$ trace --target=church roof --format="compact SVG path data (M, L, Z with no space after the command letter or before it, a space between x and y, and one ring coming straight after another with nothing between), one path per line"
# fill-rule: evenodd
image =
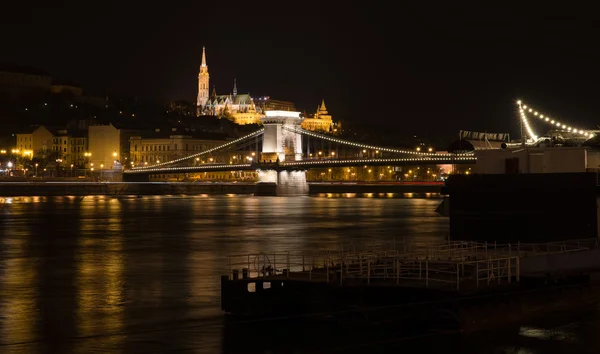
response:
M247 104L249 105L252 100L250 94L239 94L234 97L233 95L218 95L217 94L216 99L210 101L210 104L224 104L227 99L231 99L232 100L231 104L239 105L240 104Z

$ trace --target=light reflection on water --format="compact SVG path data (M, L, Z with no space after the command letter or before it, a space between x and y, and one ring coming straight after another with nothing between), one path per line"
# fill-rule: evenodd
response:
M395 240L415 243L441 241L446 234L448 220L434 213L440 199L395 198L378 195L364 198L346 197L305 197L289 198L237 196L197 196L193 197L155 196L141 198L81 197L38 197L14 198L0 205L0 242L2 249L0 264L0 352L50 353L135 352L190 350L201 353L230 352L266 352L234 349L222 344L236 342L236 338L223 337L219 304L219 276L227 271L227 255L232 254L336 247L349 244L366 247L374 242ZM475 352L538 353L534 344L527 342L526 346L515 351L515 344L490 345L476 348ZM514 338L529 338L538 331L528 328ZM417 343L411 353L427 347L428 340ZM578 341L570 334L569 345ZM535 341L549 341L538 336ZM466 348L460 342L456 348Z

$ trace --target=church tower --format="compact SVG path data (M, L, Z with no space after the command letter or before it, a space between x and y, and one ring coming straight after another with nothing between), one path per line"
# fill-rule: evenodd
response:
M206 61L205 47L203 46L202 56L202 60L200 68L198 79L198 86L197 109L197 115L201 115L204 108L205 107L209 97L209 75L207 66Z

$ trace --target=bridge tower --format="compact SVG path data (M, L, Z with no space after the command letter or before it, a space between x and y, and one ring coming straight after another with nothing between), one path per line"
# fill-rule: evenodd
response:
M278 159L280 161L293 160L297 161L302 159L302 135L284 128L286 127L299 129L303 120L300 116L300 112L282 111L266 111L264 116L261 119L264 127L263 142L263 150L260 159L274 162Z
M299 129L303 120L300 116L300 112L282 111L266 111L265 116L261 118L264 127L263 140L263 150L260 157L261 162L271 162L291 160L296 161L302 160L302 135L293 130ZM275 195L279 196L302 195L308 194L308 187L305 170L289 171L282 171L275 169L263 169L258 171L258 182L256 195ZM285 127L294 129L285 129Z

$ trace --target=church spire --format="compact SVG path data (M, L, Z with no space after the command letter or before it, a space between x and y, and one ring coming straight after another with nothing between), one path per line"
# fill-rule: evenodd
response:
M234 99L237 95L237 90L236 79L234 78L233 94Z
M205 47L203 45L202 58L201 67L206 67L206 65L207 67L206 62Z

